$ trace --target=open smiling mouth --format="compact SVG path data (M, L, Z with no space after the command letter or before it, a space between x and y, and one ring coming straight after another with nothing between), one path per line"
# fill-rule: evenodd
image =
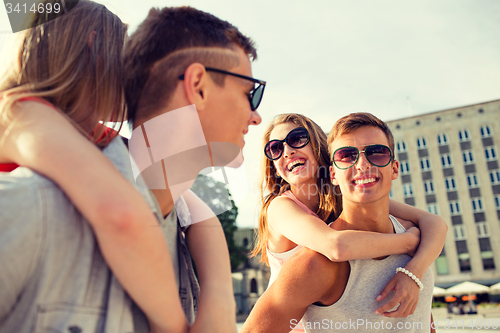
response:
M379 181L379 178L377 177L373 177L369 178L359 179L353 181L352 183L356 185L361 185L374 183Z
M302 159L298 160L296 160L287 165L287 170L291 172L297 168L304 165L306 161Z

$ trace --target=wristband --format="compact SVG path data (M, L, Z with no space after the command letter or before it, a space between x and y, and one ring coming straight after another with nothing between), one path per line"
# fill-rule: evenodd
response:
M406 269L401 267L399 267L396 269L396 273L399 272L401 272L405 274L413 280L418 286L421 292L422 289L423 290L424 287L422 282L412 273Z

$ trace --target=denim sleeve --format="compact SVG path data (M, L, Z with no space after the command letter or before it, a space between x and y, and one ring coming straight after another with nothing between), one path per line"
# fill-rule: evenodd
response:
M15 305L17 300L35 269L38 253L41 252L43 226L42 221L38 220L40 208L40 197L37 189L22 184L11 178L7 179L0 177L0 287L0 324Z

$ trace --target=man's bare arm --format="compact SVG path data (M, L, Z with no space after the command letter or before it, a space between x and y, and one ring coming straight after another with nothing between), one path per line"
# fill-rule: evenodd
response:
M236 308L232 284L230 258L223 229L218 219L206 204L191 191L186 191L183 195L194 223L188 228L186 236L190 251L195 263L200 283L200 298L198 312L190 332L197 332L236 333Z
M311 250L304 248L288 260L282 268L277 279L260 298L254 307L240 333L281 333L288 333L301 319L310 304L322 300L330 289L335 278L335 270L333 266L338 264L332 262L322 255Z

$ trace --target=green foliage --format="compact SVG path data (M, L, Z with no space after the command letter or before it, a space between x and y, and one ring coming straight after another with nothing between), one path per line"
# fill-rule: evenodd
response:
M432 304L432 308L438 308L445 307L445 308L447 307L447 303L439 302L433 302Z
M238 214L238 209L234 203L228 190L226 184L217 181L210 177L199 175L191 189L195 193L216 213L223 228L230 256L231 264L231 270L234 271L246 260L246 253L244 248L236 245L233 237L234 233L237 229L236 222L236 218Z

